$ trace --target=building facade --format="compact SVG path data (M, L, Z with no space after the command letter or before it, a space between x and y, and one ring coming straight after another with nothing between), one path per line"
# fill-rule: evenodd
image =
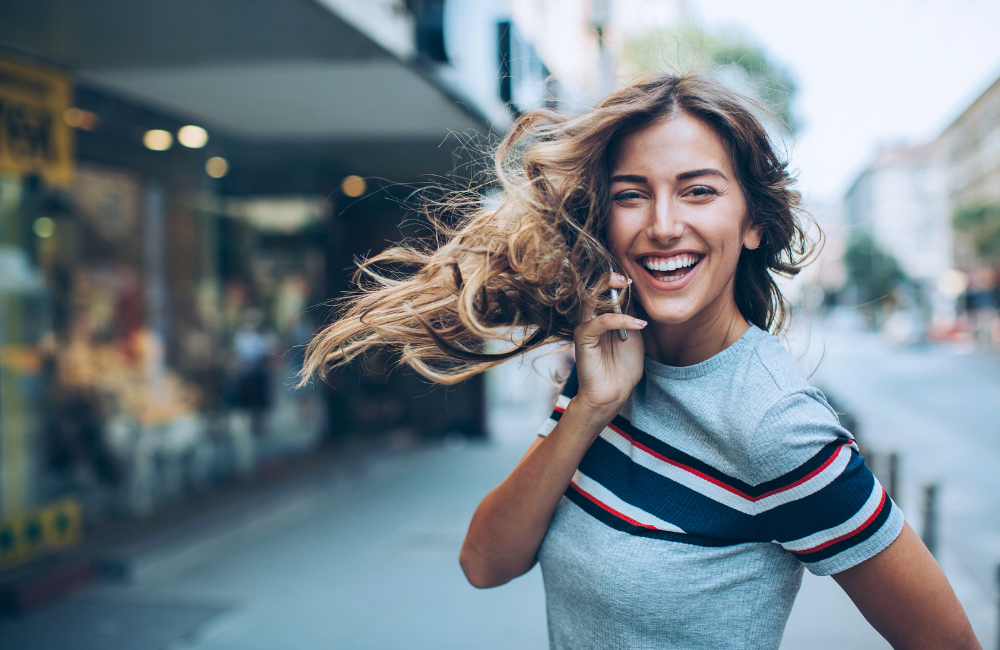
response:
M967 206L986 203L1000 203L1000 79L998 79L963 112L939 137L937 143L943 158L947 177L948 199L952 211Z
M421 230L405 200L415 185L437 178L472 175L479 161L469 147L502 135L519 109L516 96L503 97L500 37L511 16L506 2L309 0L140 3L112 0L6 3L0 30L0 394L0 569L73 540L83 518L146 515L179 498L345 435L478 436L485 434L484 382L481 377L448 389L433 389L410 372L388 372L392 358L379 355L306 389L294 389L303 347L347 289L353 261Z
M993 221L980 224L986 231L985 239L995 238L1000 228L1000 79L998 79L964 111L939 137L936 143L943 161L947 182L948 207L952 218L975 211ZM955 249L958 269L964 274L962 303L968 328L982 344L1000 349L1000 251L985 251L976 245L972 233L959 228L955 238Z
M929 284L935 283L943 272L953 268L953 248L949 214L944 189L943 171L930 145L882 147L873 161L854 182L844 198L846 227L867 232L879 247L893 255L909 278Z

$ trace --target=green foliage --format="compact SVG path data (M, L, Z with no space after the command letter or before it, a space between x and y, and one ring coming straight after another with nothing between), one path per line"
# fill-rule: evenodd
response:
M879 248L872 238L866 234L857 234L849 241L844 253L843 260L847 271L848 281L857 287L859 302L863 305L876 303L885 299L892 300L893 291L905 280L905 275L896 259L890 254Z
M958 209L953 217L953 225L957 231L967 236L973 247L974 252L982 261L993 264L1000 263L1000 204L994 203L987 203L978 205L966 206Z
M690 26L673 30L654 30L629 39L623 45L621 61L635 73L671 71L678 72L729 67L739 70L759 97L775 115L786 132L794 134L799 126L790 106L798 89L792 74L787 68L769 59L763 49L740 36L731 34L709 35Z

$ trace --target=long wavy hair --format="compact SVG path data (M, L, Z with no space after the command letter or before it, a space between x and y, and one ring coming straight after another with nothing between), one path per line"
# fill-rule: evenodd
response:
M801 223L800 199L787 168L758 117L763 107L708 74L659 75L618 90L583 115L569 115L548 109L523 114L495 150L491 194L478 189L451 191L422 205L436 236L420 241L402 243L359 263L354 279L356 290L338 302L336 319L310 340L300 378L303 383L376 349L387 349L426 378L441 384L453 384L524 352L552 342L571 342L574 328L590 310L611 311L606 275L615 263L604 240L610 212L610 172L621 140L657 121L682 113L702 121L718 135L729 152L747 208L743 226L760 230L761 246L741 251L734 286L736 306L748 322L774 333L782 328L789 310L773 275L797 275L814 248ZM491 340L509 341L501 352L486 343Z

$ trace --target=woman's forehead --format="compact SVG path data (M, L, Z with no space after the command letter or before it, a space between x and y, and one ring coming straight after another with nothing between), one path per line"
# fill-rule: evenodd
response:
M642 175L661 174L673 176L692 169L719 168L731 177L729 155L720 137L702 121L683 113L658 121L626 137L616 151L612 175L646 172Z

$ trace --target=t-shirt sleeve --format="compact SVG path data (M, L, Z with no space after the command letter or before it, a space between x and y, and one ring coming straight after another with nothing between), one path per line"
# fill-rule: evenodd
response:
M757 536L775 541L801 561L814 575L830 575L850 568L878 554L896 539L903 527L903 515L865 464L852 435L841 426L836 414L818 390L809 389L786 396L767 412L755 433L750 455L753 474L760 479L754 509L754 525Z
M549 417L543 424L538 432L538 436L547 436L557 424L570 401L574 397L578 391L578 380L575 365L574 365L567 380L564 385Z

